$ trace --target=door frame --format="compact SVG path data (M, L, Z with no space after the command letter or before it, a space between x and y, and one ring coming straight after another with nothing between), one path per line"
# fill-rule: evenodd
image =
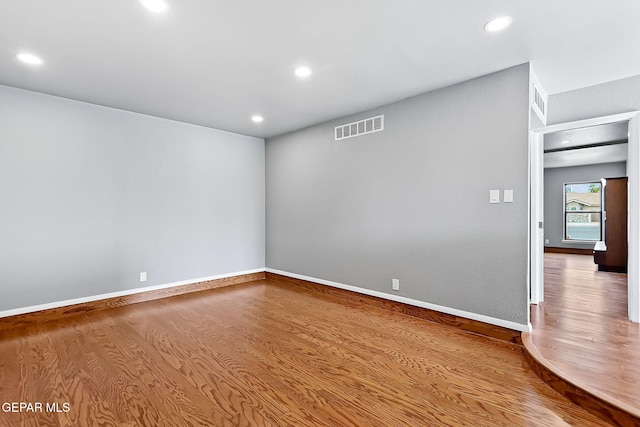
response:
M545 134L613 123L628 122L629 126L627 171L628 181L628 243L629 247L628 258L628 314L631 321L640 323L640 111L630 112L546 126L531 130L529 134L529 178L530 182L529 195L530 217L529 232L530 251L529 268L529 304L536 304L544 300L544 229L540 227L540 223L544 224L544 194L543 143Z

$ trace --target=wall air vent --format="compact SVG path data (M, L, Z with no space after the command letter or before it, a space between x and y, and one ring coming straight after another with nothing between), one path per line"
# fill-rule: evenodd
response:
M377 116L335 127L335 139L336 141L381 131L384 130L384 115Z
M540 120L543 126L547 124L548 102L548 96L542 85L540 83L535 73L532 65L530 65L530 79L529 102L530 108Z
M544 97L541 95L540 91L536 85L534 85L534 102L544 117L545 115L546 117L546 105Z

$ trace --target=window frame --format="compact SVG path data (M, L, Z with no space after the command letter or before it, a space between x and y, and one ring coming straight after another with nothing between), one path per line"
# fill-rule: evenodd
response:
M602 197L602 193L604 186L601 179L597 181L589 180L591 181L571 182L567 182L563 184L563 234L562 243L591 243L601 241L603 236L603 220ZM596 184L600 186L600 193L599 191L601 201L599 210L573 210L567 209L567 202L566 198L567 194L567 186L578 185L589 185L592 184ZM599 238L594 240L590 239L585 239L569 238L568 231L567 215L572 213L580 213L591 214L596 213L600 215L599 230Z

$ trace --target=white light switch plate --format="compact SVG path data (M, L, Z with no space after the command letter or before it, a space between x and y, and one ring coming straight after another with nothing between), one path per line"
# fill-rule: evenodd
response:
M513 203L513 190L504 190L504 202L507 203Z
M490 190L490 203L494 204L495 203L500 203L500 191L498 190Z

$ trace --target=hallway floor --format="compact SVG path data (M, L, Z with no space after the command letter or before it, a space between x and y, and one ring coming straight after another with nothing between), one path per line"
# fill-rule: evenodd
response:
M627 315L627 274L598 272L592 256L549 253L545 255L545 302L531 307L532 337L535 347L564 377L577 386L640 418L640 365L637 360L640 353L640 325L629 321Z

